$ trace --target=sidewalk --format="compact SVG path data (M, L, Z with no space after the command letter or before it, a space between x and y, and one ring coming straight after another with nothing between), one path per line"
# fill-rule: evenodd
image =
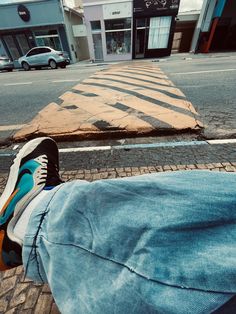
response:
M94 139L103 139L105 138L158 135L188 132L199 132L203 126L200 121L199 116L192 104L188 101L183 93L177 88L173 84L154 62L134 61L112 64L107 70L98 71L90 78L75 86L69 91L60 96L57 103L51 103L38 113L38 114L31 122L16 133L12 138L16 141L22 141L41 135L47 135L60 140L77 139L75 140Z
M19 313L30 314L56 314L60 313L52 297L49 287L46 285L37 285L28 280L24 280L24 273L22 267L18 267L17 269L10 270L4 273L0 273L0 313L13 314ZM168 171L189 170L204 170L219 171L236 172L236 162L225 162L221 163L195 164L175 164L159 166L131 167L109 168L80 169L76 169L72 171L62 171L61 175L64 180L84 179L90 181L101 179L133 176L148 173ZM4 173L0 173L0 193L2 193L8 175Z

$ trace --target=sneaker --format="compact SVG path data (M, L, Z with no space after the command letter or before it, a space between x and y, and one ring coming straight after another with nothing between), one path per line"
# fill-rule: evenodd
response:
M62 182L59 176L59 166L58 149L55 141L47 137L43 137L32 140L23 146L17 155L11 167L6 187L0 198L0 270L4 270L21 265L22 263L21 253L22 241L14 235L13 231L16 224L24 210L33 198L37 195L44 189L53 187L62 183Z

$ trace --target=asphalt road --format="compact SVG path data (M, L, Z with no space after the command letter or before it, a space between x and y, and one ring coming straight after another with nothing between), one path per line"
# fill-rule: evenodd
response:
M15 126L24 124L32 120L39 111L51 102L57 101L58 97L71 88L103 67L93 66L83 66L71 65L64 69L53 70L49 69L36 70L32 70L28 72L22 71L15 71L11 73L4 72L0 72L0 139L11 135L14 130L10 130Z
M191 60L184 60L173 58L159 64L162 70L164 70L173 82L184 92L187 97L193 104L195 108L198 112L205 127L204 134L207 138L236 138L236 92L235 88L236 74L236 55L229 55L226 57L217 57L217 53L214 57L194 58Z
M184 60L181 55L171 56L167 61L157 63L161 68L170 78L186 95L189 101L191 101L200 115L205 127L203 135L207 138L236 138L236 105L235 95L236 67L236 55L229 54L224 57L219 57L216 53L213 57L209 56L202 57L197 55L191 60ZM0 139L11 135L14 131L15 127L26 123L32 120L39 111L51 102L57 101L58 97L78 83L104 67L92 66L71 65L66 69L62 69L52 70L48 69L42 70L33 70L28 72L20 71L9 73L0 73Z

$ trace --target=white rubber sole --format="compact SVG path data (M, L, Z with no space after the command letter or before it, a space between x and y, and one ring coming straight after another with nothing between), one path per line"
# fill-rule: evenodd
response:
M7 184L2 195L0 199L0 211L14 191L17 180L20 167L21 160L28 155L42 142L47 139L53 140L47 137L38 138L33 140L24 145L17 155L11 167L8 179ZM37 185L37 181L39 180L40 164L39 162L39 168L36 172L33 177L35 184L35 188L18 202L16 207L14 211L14 216L8 224L7 231L8 236L11 240L16 242L22 246L22 240L17 237L15 237L14 232L14 228L19 218L27 205L35 196L39 194L42 189L44 188L44 184L40 185ZM40 163L40 156L39 161Z
M0 198L0 211L13 192L17 181L20 164L21 160L32 152L43 140L48 139L48 137L41 137L43 138L39 138L32 140L24 145L19 152L14 160L13 164L11 166L6 186Z

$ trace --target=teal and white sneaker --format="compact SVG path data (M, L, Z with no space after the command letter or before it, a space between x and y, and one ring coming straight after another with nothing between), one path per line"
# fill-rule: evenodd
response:
M22 264L21 253L22 240L17 237L13 231L15 226L24 210L31 201L36 196L44 189L53 187L62 183L62 182L59 176L59 161L57 143L49 137L43 137L32 140L23 146L17 155L11 167L6 187L0 198L0 270L5 270Z

